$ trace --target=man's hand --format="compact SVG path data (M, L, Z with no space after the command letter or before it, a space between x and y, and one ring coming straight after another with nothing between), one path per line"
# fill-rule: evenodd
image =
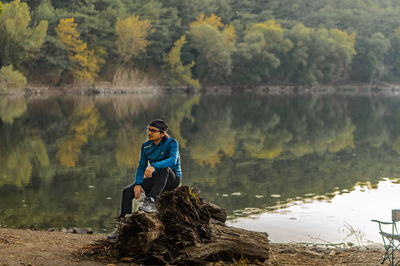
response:
M147 168L146 167L145 174L145 178L150 178L152 177L152 173L155 171L154 167L150 166Z
M141 187L143 186L137 185L135 186L134 187L134 195L135 199L139 199L140 197L140 193L143 192L143 193L145 192L143 188Z

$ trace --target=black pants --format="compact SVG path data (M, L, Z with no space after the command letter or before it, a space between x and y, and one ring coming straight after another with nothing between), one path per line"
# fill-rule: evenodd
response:
M180 183L180 178L176 176L176 173L170 168L165 168L157 171L157 172L153 177L149 178L144 178L143 182L141 185L145 192L147 197L151 197L156 200L159 195L165 190L169 191L174 189L178 187ZM132 201L134 197L134 188L135 184L131 184L123 189L121 207L120 217L124 217L126 214L130 214L132 211Z

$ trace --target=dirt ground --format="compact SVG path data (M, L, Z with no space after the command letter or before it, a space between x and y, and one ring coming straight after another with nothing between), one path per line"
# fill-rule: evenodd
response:
M0 228L0 266L9 265L55 265L59 266L66 265L107 265L106 263L91 261L83 261L79 259L77 255L83 247L107 236L103 234L74 234L70 233L11 229ZM318 246L309 246L297 244L276 244L272 243L270 247L270 258L262 264L267 265L380 265L381 258L383 254L383 247L379 244L374 244L367 247L337 248L329 248ZM129 265L124 262L119 265ZM110 266L116 264L107 264Z

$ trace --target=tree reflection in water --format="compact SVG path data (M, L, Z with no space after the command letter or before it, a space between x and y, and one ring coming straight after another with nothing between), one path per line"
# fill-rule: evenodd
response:
M169 122L171 135L179 140L183 165L183 184L200 188L203 197L224 207L232 217L261 213L284 206L288 202L307 198L310 193L322 199L335 197L335 191L346 189L351 191L357 182L369 182L372 186L377 184L382 176L399 177L400 124L399 97L368 97L339 95L317 96L187 96L180 95L135 96L43 98L0 98L0 224L18 228L33 227L43 228L52 227L89 226L97 230L113 227L112 220L118 213L121 188L133 181L141 143L145 140L146 123L155 118L162 118Z

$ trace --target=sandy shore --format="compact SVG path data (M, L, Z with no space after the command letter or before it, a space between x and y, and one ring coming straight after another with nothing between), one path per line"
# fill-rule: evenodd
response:
M66 265L106 265L108 263L92 261L83 261L78 255L83 247L107 236L103 234L77 234L58 232L23 230L0 228L0 266L9 265L55 265L59 266ZM263 262L264 265L380 265L381 258L383 254L383 246L379 244L375 244L365 247L353 247L339 248L294 244L283 244L271 243L270 250L270 257L268 261ZM128 265L126 262L119 265Z

